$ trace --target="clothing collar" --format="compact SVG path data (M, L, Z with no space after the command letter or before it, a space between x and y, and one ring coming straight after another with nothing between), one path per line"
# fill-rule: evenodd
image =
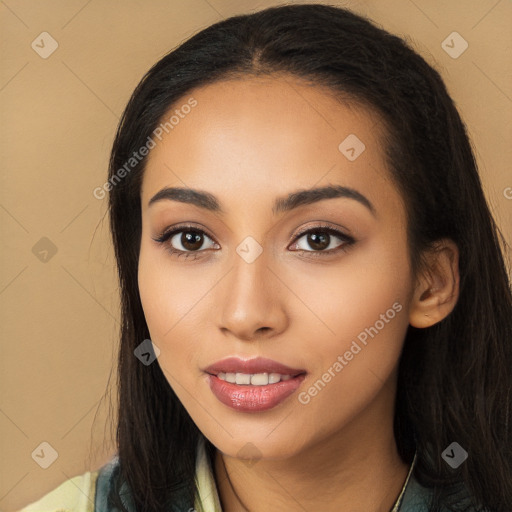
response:
M204 438L200 438L196 460L196 480L198 488L198 498L195 503L195 509L199 512L222 512L221 504L212 469L206 455ZM410 482L414 482L413 471L416 461L417 453L415 454L402 489L393 507L390 512L408 512L412 500L419 500L426 494L419 485L410 486ZM422 509L416 509L420 512ZM411 489L409 493L407 489Z
M196 471L195 476L198 492L198 496L195 501L195 511L200 512L222 512L219 496L212 468L205 449L205 440L200 436L196 458ZM394 506L390 512L428 512L433 490L422 486L416 479L413 471L416 461L415 455L403 487ZM108 496L114 484L119 467L119 457L115 457L99 471L98 478L96 482L95 503L95 510L100 510L106 512L118 512L117 508L113 507L109 502ZM466 512L475 512L476 510L471 504L469 494L463 485L452 490L451 499ZM126 510L135 512L131 494L126 483L123 483L119 492L125 505ZM176 503L171 506L172 512L191 512L191 509L184 499L184 503ZM442 512L448 512L447 508L442 508Z
M200 436L197 453L196 462L196 481L198 489L198 499L196 499L194 506L195 510L199 512L222 512L221 504L212 469L207 458L204 439Z

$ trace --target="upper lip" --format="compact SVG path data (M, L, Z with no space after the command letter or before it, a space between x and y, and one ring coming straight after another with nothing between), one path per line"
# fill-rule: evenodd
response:
M216 362L204 369L206 373L216 375L219 373L243 373L247 374L268 373L278 373L284 375L296 376L306 372L302 369L295 369L268 358L257 357L252 359L241 359L237 357L230 357Z

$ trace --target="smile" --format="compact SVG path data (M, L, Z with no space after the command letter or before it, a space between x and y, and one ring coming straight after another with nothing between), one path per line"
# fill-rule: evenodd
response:
M208 384L214 396L223 404L239 412L260 412L274 408L295 392L305 378L307 371L299 369L295 369L269 359L259 358L248 360L232 357L218 362L205 369Z
M292 376L288 374L270 373L258 373L254 374L238 373L226 373L220 372L217 376L219 379L231 383L241 385L253 385L260 386L277 383L281 381L286 381L292 378Z

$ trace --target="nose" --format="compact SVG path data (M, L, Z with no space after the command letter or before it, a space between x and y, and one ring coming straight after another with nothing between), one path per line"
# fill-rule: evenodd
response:
M246 261L235 252L233 260L233 266L225 280L219 297L221 301L219 327L225 336L245 341L259 341L274 337L287 328L288 316L285 308L286 298L285 293L286 289L277 277L271 266L267 253L263 251L258 258L250 263Z

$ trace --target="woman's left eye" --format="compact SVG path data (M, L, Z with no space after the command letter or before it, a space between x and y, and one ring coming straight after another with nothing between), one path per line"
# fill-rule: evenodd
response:
M332 254L341 250L345 250L350 246L355 243L355 239L338 230L328 226L318 226L303 232L295 238L296 242L291 246L296 248L296 250L314 253L315 256L319 256L323 253ZM334 239L342 240L336 245ZM313 248L308 250L307 246ZM300 241L304 239L302 243Z
M341 250L345 250L355 242L353 238L340 231L329 226L317 226L304 231L295 237L294 243L290 246L292 250L312 253L316 256L322 255L321 253L333 254ZM170 253L179 257L183 255L186 259L190 257L196 258L200 252L205 251L204 242L209 240L209 245L206 249L216 249L220 247L217 243L212 240L202 229L190 226L178 226L169 231L164 231L159 237L154 239L158 243L165 244ZM341 240L336 246L335 239ZM311 249L304 246L308 245Z

